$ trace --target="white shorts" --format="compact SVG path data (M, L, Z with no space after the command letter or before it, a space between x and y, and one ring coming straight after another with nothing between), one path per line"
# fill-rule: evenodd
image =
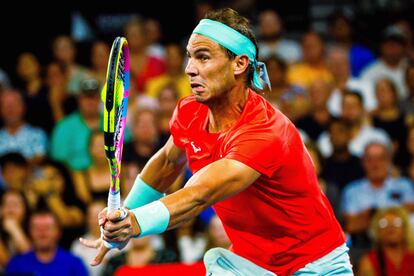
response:
M263 268L244 258L239 256L228 250L221 248L214 248L207 251L204 257L204 263L206 267L207 276L275 276L276 274ZM324 276L333 275L342 275L349 276L354 275L352 269L348 253L349 249L344 243L323 257L315 261L308 264L296 272L291 276L312 275Z

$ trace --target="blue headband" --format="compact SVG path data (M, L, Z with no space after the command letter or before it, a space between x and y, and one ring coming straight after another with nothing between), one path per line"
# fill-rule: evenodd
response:
M202 19L196 27L193 32L207 37L218 43L235 54L238 55L247 55L249 59L249 63L253 65L254 71L252 84L256 89L263 90L263 86L260 80L261 79L271 88L265 64L262 62L256 60L256 48L252 41L244 35L230 27L220 22L208 19ZM256 68L260 69L258 74Z

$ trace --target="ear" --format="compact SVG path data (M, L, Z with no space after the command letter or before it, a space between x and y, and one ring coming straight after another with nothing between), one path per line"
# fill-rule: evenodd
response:
M234 74L235 76L242 75L247 69L249 65L249 60L248 56L243 54L243 55L236 56L233 62L233 66Z

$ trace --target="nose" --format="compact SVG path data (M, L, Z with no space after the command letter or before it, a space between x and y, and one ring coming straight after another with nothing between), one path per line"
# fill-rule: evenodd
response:
M192 58L189 58L187 64L186 69L185 67L185 72L188 76L192 77L197 75L198 73L198 71L194 63Z

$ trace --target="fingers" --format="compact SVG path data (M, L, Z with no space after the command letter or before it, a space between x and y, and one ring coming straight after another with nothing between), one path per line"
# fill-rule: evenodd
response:
M119 221L120 221L126 218L128 214L128 211L126 209L122 208L108 213L107 215L107 219L114 222Z
M80 243L87 247L92 248L99 248L102 244L102 239L91 240L80 238L79 237L79 241L82 242Z
M101 245L98 253L95 257L90 263L91 266L95 266L100 264L107 253L110 249L102 245Z
M125 228L112 232L111 232L104 230L103 233L103 239L106 241L111 242L115 242L119 243L120 242L124 242L130 239L131 237L131 228Z
M107 219L107 208L104 208L98 215L98 222L100 226L102 226L106 223Z

